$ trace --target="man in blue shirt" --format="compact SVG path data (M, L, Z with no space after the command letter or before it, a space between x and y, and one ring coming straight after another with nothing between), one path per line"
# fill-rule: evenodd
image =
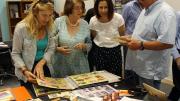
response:
M135 25L140 13L141 13L142 9L142 7L141 3L137 0L135 0L128 2L123 8L122 15L124 19L125 23L125 29L126 27L125 31L125 35L132 35Z
M129 49L127 54L126 65L126 69L135 71L136 73L139 77L139 81L142 86L143 81L144 82L148 84L157 88L161 87L160 86L161 80L167 76L168 72L168 68L170 64L171 59L170 57L170 53L171 53L169 48L172 48L174 43L175 43L176 27L176 16L174 10L166 3L161 0L140 0L138 1L142 4L144 8L140 14L135 26L130 42L128 42L128 47Z
M173 80L174 86L171 91L171 93L170 93L168 98L173 101L178 101L178 100L180 97L180 11L176 13L177 21L177 30L175 44L172 50L173 60L172 68Z

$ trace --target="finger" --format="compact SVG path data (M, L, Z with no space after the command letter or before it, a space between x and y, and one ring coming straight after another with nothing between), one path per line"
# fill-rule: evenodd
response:
M30 77L34 79L38 78L35 76L37 75L35 75L31 73L30 72Z
M31 78L29 81L32 83L37 84L37 83L36 79Z
M41 73L40 75L40 79L43 80L44 80L44 73Z
M78 48L78 44L77 44L72 47L74 48Z
M103 101L108 101L108 96L107 95L103 97Z
M36 70L34 68L33 74L36 75Z
M61 46L65 49L68 49L70 47L66 46Z
M112 92L112 101L116 101L119 96L118 97L118 92L114 92L113 94Z
M69 52L73 50L71 49L64 49Z
M40 78L40 73L38 72L36 72L36 77L39 78Z
M111 101L112 97L112 95L110 93L108 96L108 101Z

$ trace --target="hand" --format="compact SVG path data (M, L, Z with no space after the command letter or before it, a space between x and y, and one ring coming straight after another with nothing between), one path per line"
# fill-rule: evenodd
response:
M131 36L127 35L123 36L120 36L119 39L122 40L127 41L125 42L130 42L131 40Z
M119 97L119 93L117 92L115 92L110 95L104 96L103 101L117 101L118 97Z
M30 71L26 70L24 73L25 77L28 79L26 80L32 83L36 83L34 84L38 83L36 81L36 76L32 73Z
M180 57L178 57L177 59L176 57L176 62L178 70L180 70Z
M131 36L120 36L119 38L118 36L119 43L122 45L128 45L128 44L131 40Z
M128 44L128 48L130 48L132 50L136 50L140 49L141 45L141 41L140 40L132 39L131 40Z
M40 62L39 61L35 67L34 71L33 72L37 77L38 78L44 80L44 73L43 66L45 65Z
M72 49L71 49L67 46L60 46L62 47L57 47L57 51L64 55L69 55L71 53Z
M75 45L74 44L74 48L80 50L84 50L86 47L87 46L83 43L79 43Z

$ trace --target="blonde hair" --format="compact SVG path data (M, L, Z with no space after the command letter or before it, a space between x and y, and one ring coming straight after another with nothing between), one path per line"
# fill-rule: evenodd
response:
M36 17L39 12L39 11L52 10L53 13L54 9L54 8L52 3L48 1L47 3L40 2L35 0L32 4L30 8L30 10L28 14L22 21L26 23L28 31L30 32L30 35L31 33L33 37L36 37L39 33L40 32L39 27L40 26L38 21L37 17ZM48 21L50 22L48 22L46 27L48 31L52 31L53 29L53 22L54 24L53 16L51 16L50 20Z

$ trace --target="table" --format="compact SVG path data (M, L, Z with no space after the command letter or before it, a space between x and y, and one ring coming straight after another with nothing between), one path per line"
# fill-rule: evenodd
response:
M133 82L125 80L122 80L124 81L108 84L117 89L135 89L136 85L130 85L134 83ZM137 93L136 96L132 97L134 98L139 99L144 99L144 98L146 95L146 93ZM49 98L46 96L40 96L42 97L38 97L43 100L47 100ZM36 94L32 94L33 92L34 91L29 92L33 95L33 98L36 98L35 95ZM146 100L144 101L148 101L150 100Z

